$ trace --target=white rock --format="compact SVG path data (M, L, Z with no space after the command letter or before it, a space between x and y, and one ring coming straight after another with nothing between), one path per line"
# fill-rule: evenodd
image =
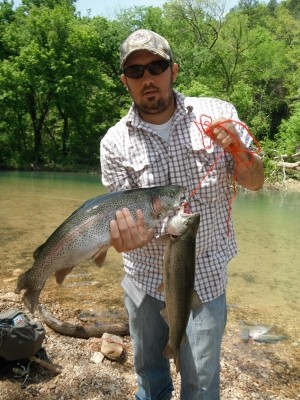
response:
M102 334L102 338L101 353L108 358L112 360L116 360L119 358L123 351L123 341L121 337L107 333Z
M104 355L100 352L95 352L90 359L91 362L96 364L100 364L103 360L104 359Z

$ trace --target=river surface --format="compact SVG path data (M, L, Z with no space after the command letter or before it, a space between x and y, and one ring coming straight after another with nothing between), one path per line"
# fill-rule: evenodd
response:
M233 206L233 214L239 249L239 254L229 265L229 278L227 294L229 309L235 310L233 315L240 320L275 326L277 331L289 335L291 343L299 348L300 338L300 234L300 193L262 190L258 193L240 193ZM1 261L0 278L4 288L14 288L16 283L16 269L26 270L32 266L32 252L78 207L87 199L105 193L105 189L100 185L100 176L84 174L1 172L0 177L0 257ZM57 285L54 278L49 279L41 295L41 300L45 303L55 303L77 310L119 309L123 307L123 299L120 285L123 275L121 256L113 250L109 250L104 267L100 269L88 262L76 267L62 285Z

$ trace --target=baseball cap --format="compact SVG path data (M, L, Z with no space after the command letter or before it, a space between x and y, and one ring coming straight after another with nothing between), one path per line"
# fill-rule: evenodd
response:
M171 61L172 57L172 53L168 42L165 38L154 32L150 30L144 29L139 29L131 34L120 46L120 64L122 68L130 55L135 52L142 50L146 50L161 57L166 60Z

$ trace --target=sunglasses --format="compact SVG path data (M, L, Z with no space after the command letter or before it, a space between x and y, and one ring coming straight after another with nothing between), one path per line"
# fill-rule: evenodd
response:
M146 69L151 75L159 75L166 71L170 65L170 62L166 60L157 60L145 65L132 65L123 69L123 72L125 76L130 78L133 79L137 79L142 78Z

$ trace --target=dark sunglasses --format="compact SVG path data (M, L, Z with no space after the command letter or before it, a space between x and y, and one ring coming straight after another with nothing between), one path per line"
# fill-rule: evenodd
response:
M123 73L124 73L126 77L128 77L132 79L137 79L141 78L144 74L145 70L146 70L152 75L159 75L165 71L167 70L170 65L170 62L166 60L157 60L145 65L132 65L127 67L123 69Z

